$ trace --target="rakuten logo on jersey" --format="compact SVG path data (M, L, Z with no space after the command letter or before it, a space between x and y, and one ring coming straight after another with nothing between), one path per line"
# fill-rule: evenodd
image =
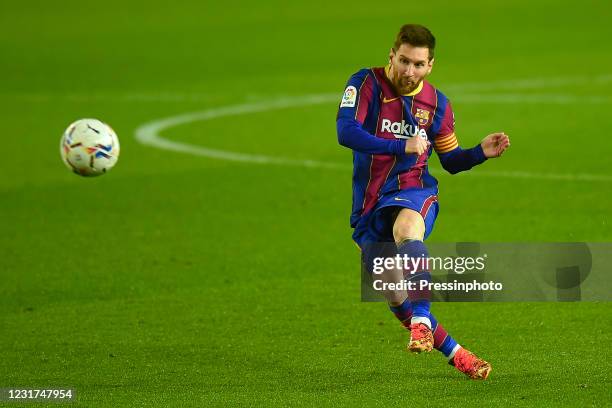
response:
M386 132L393 133L396 138L401 139L407 139L411 137L417 136L417 135L427 140L427 134L425 130L409 123L407 123L403 120L400 122L392 122L386 118L382 120L381 132Z

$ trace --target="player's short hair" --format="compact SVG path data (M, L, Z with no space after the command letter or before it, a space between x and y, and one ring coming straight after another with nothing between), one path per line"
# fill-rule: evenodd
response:
M403 43L407 43L415 47L427 47L429 50L429 61L434 57L435 38L429 29L421 25L415 24L406 24L401 27L394 44L394 50L397 51Z

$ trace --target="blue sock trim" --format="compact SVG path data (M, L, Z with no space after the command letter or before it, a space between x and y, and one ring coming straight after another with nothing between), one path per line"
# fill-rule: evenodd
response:
M446 357L449 357L452 351L458 343L449 335L448 334L446 338L443 342L439 349L439 351L443 353Z
M430 313L430 302L426 300L419 300L411 302L411 304L413 312L413 317L425 317L430 318L431 314Z
M433 314L430 313L429 317L431 324L431 329L433 333L436 329L438 325L438 323L436 319Z
M429 256L427 248L422 240L418 240L410 239L403 241L399 244L397 248L400 255L406 254L411 257L425 257L425 258Z

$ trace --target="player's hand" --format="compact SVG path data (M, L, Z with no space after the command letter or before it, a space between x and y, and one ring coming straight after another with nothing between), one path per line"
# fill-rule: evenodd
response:
M486 157L491 158L500 157L510 145L510 141L508 135L502 132L491 134L482 139L481 146Z
M430 143L429 141L419 136L415 136L410 138L406 141L405 150L406 154L416 154L419 156L426 152L429 149Z

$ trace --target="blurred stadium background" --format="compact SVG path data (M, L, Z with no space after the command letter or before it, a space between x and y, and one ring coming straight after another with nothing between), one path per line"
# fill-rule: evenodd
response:
M469 382L439 355L413 356L403 352L407 337L383 305L359 302L359 257L349 235L351 153L336 144L335 110L349 75L363 67L383 65L399 25L414 21L428 26L437 37L436 64L430 80L452 99L460 143L470 147L490 132L502 130L511 135L513 146L502 160L489 162L469 174L450 176L439 171L441 210L431 241L611 241L612 177L609 134L612 84L610 6L604 2L517 1L492 4L485 1L377 4L366 2L106 2L93 5L67 1L2 3L0 7L0 115L2 119L3 158L0 162L0 387L74 387L78 406L226 406L230 405L327 406L482 404L493 405L610 405L610 303L552 304L434 304L436 314L457 339L494 364L490 380L480 383ZM90 116L109 122L118 134L123 148L117 168L102 178L84 179L69 173L59 158L59 137L70 121ZM177 115L248 104L261 107L272 102L287 106L182 123L162 131L164 139L205 148L299 161L314 160L331 166L231 161L160 149L137 141L134 134L142 125Z

